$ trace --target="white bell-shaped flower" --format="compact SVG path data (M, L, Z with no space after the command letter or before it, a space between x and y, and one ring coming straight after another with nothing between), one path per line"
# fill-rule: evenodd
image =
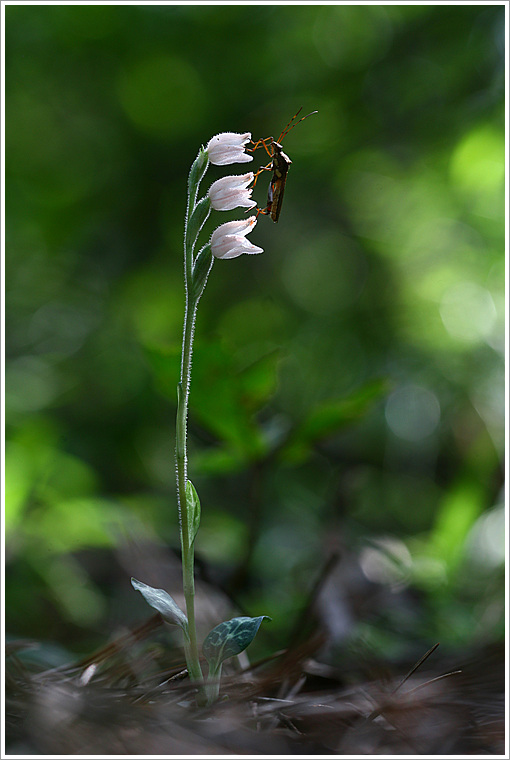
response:
M212 233L210 243L212 255L220 259L230 259L235 258L243 254L258 254L263 252L263 249L253 244L246 240L246 235L250 233L257 221L255 215L244 220L228 222L221 225Z
M249 155L245 153L244 146L251 141L251 133L238 133L226 132L213 136L207 144L206 149L210 162L215 165L226 165L236 163L245 163L253 160L253 156Z
M215 181L209 189L208 194L213 209L220 211L229 211L238 207L253 208L257 203L251 198L252 188L248 188L254 178L253 171L243 175L234 175L223 177Z

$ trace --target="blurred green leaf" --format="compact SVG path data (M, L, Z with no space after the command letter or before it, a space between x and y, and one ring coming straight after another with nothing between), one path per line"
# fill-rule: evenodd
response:
M305 419L290 435L281 452L282 459L295 463L303 460L309 452L311 447L319 441L332 435L362 419L371 410L375 403L381 400L390 388L388 380L378 379L368 383L345 399L336 399L323 402L313 409Z
M192 390L190 397L190 414L210 431L232 451L233 456L239 456L246 461L259 458L265 450L263 437L254 417L255 412L270 398L276 388L277 353L273 352L244 367L239 367L223 345L218 343L202 344L197 345L194 352ZM173 387L179 371L179 355L176 349L165 349L157 347L146 348L146 353L160 388L167 394L174 396Z
M115 545L118 531L125 522L127 515L120 505L107 499L96 497L77 497L72 499L60 500L33 509L30 522L25 529L25 536L30 539L29 548L41 559L47 554L71 552L80 549L94 547L111 547Z
M221 566L226 566L240 561L246 548L247 538L247 527L246 523L247 511L246 501L243 499L238 505L242 516L238 517L226 512L220 505L209 504L207 510L203 514L201 527L198 537L198 550L201 557L214 564Z
M230 473L234 473L244 469L246 465L244 458L237 452L218 446L215 446L193 451L190 455L190 464L192 468L204 474L215 475L224 475Z

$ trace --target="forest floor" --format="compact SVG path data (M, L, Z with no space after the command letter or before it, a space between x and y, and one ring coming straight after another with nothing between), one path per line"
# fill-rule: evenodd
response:
M151 637L163 624L158 613L142 625L129 630L87 658L66 667L38 668L25 656L35 643L21 640L9 642L6 654L6 721L7 753L19 755L195 755L199 756L220 755L501 755L505 752L504 727L504 646L495 645L461 655L457 661L440 662L436 650L415 669L403 668L400 678L362 679L339 669L320 660L322 638L316 634L244 669L234 659L222 682L219 702L208 708L196 707L196 691L183 667L182 650L166 651L149 646Z

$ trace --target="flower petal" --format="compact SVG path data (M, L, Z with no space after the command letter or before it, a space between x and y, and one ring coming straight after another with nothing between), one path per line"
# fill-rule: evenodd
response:
M253 228L257 222L256 217L252 216L247 219L225 223L219 226L213 233L210 241L211 251L215 257L225 259L238 257L244 253L249 254L254 254L263 253L262 249L246 240L246 236Z
M216 210L221 211L227 211L240 207L251 208L256 206L256 202L251 199L252 188L247 187L253 181L254 177L253 171L243 175L234 175L223 177L213 182L208 192L212 207Z
M262 253L264 250L250 242L243 236L235 235L228 235L223 237L221 244L216 246L211 242L211 249L214 256L221 259L230 259L235 258L243 254L255 254Z
M253 160L253 156L246 154L244 150L244 146L251 141L251 133L238 133L226 132L216 135L210 139L206 148L208 157L212 164L219 165L226 165L234 163L245 163Z
M253 228L256 225L257 221L255 216L251 216L245 219L227 222L216 228L212 234L211 241L212 242L220 237L224 235L239 235L246 236Z

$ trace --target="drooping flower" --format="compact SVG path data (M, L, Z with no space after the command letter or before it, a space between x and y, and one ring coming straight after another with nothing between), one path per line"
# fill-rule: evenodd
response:
M254 178L253 171L243 175L232 175L220 178L214 182L209 189L208 194L212 207L218 211L229 211L239 207L253 208L257 202L251 199L252 188L248 188Z
M246 236L253 228L257 221L255 215L244 220L228 222L221 225L213 232L210 240L211 252L216 258L223 259L230 259L235 258L243 254L258 254L263 252L263 249L253 244L246 240Z
M239 133L225 132L214 136L209 141L206 147L207 154L209 159L212 164L221 166L236 163L245 163L253 160L253 156L249 155L245 152L244 147L251 139L251 133Z

